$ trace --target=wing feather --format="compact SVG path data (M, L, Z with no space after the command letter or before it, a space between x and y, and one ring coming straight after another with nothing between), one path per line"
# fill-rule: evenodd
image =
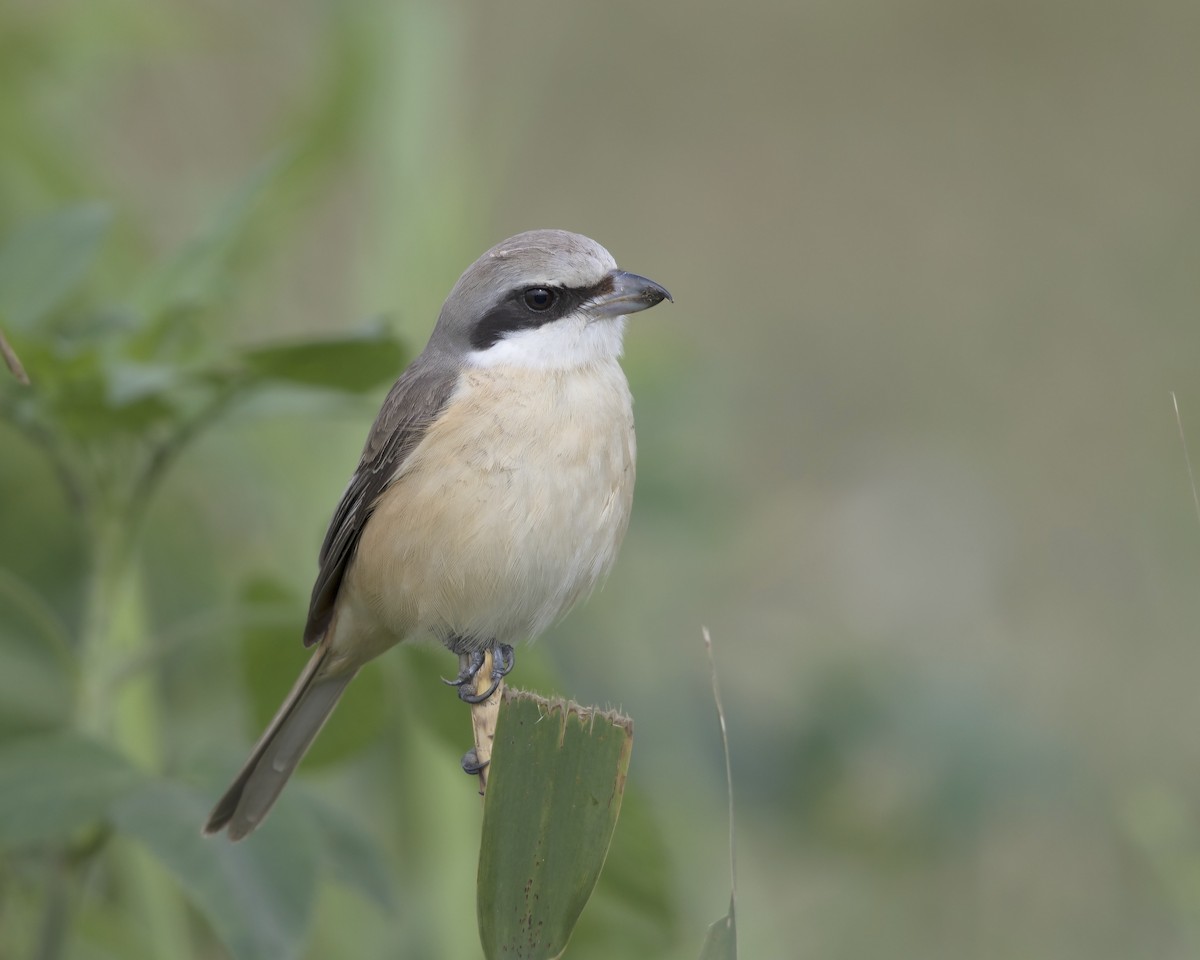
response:
M304 646L311 646L320 640L329 626L341 584L352 560L363 530L380 496L397 475L432 423L445 407L457 383L456 370L443 363L427 362L423 354L402 375L392 387L370 431L358 465L334 513L319 554L319 570L312 592L304 637Z

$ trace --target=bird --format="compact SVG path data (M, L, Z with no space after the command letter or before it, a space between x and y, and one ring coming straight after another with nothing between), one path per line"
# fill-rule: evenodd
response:
M239 840L258 828L360 667L392 647L419 636L434 637L458 657L458 696L472 704L488 697L514 664L513 645L543 633L600 583L612 567L629 522L634 490L636 451L631 392L620 363L627 316L673 299L663 285L620 269L608 250L586 236L561 230L534 230L515 235L490 248L463 272L446 298L426 346L397 379L384 401L322 542L302 640L314 653L237 776L213 809L202 831ZM472 692L487 652L493 653L489 689Z

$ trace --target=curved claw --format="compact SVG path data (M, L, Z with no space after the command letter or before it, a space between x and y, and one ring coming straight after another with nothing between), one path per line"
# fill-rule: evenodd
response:
M468 654L461 654L459 658L460 662L460 669L455 679L451 680L440 678L444 684L461 688L466 684L473 681L481 668L485 658L484 651L475 651Z
M496 691L502 678L495 676L486 691L482 693L473 693L466 686L459 687L459 698L464 702L471 704L478 704L483 702L490 698Z
M513 647L507 644L498 644L493 651L493 678L498 679L508 675L515 665L515 655Z
M492 657L492 667L490 673L491 684L484 693L474 693L471 688L485 660L485 653L481 649L460 655L460 671L454 680L441 679L443 683L457 688L461 700L470 704L482 703L493 695L504 677L511 672L515 664L515 654L512 646L508 644L495 644L491 647Z

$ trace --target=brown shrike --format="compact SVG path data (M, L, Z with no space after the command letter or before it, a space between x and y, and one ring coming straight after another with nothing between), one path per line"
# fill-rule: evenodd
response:
M460 658L458 684L462 698L473 703L488 696L467 693L489 649L493 653L492 688L513 667L512 643L541 634L598 584L612 566L629 520L635 477L635 438L629 387L619 363L627 315L671 299L665 288L645 278L619 270L607 250L584 236L554 229L521 233L492 248L466 270L451 290L426 347L394 384L369 433L360 461L338 505L321 548L303 640L315 652L233 783L216 805L203 829L239 840L259 826L354 675L366 662L406 639L431 634Z

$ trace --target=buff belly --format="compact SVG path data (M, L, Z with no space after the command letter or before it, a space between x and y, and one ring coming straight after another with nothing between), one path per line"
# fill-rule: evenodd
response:
M634 484L635 446L630 393L621 367L613 360L582 369L548 371L495 367L467 372L451 401L382 496L364 530L339 597L333 640L335 658L347 667L356 666L412 635L428 632L445 641L453 637L484 647L492 642L513 643L542 632L596 586L611 567L628 524Z

